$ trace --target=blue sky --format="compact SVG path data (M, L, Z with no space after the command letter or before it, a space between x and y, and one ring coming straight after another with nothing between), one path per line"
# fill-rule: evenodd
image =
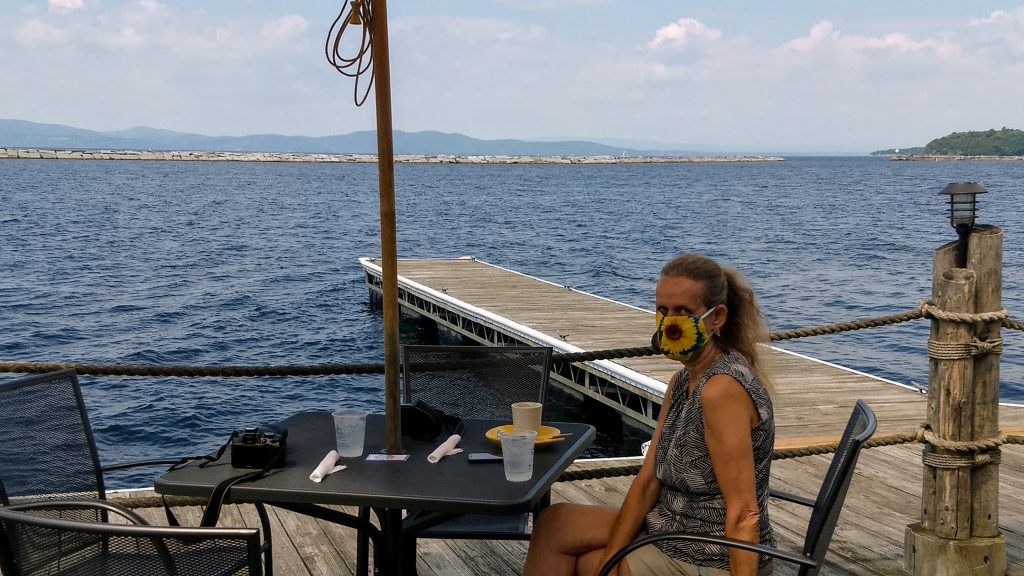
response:
M859 154L882 148L918 145L951 132L1006 127L1024 129L1024 3L980 0L884 1L691 2L674 0L388 0L394 128L408 131L435 130L489 139L586 139L716 152ZM353 83L328 67L322 51L327 32L343 3L336 0L8 0L0 16L0 116L107 131L143 126L213 135L272 133L320 136L374 128L373 98L360 108L353 103Z

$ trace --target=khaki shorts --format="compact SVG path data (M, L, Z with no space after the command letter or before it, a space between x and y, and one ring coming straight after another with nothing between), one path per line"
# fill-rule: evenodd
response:
M729 576L728 570L721 570L713 568L698 566L673 559L664 554L658 547L652 544L640 548L628 555L625 561L628 565L631 576ZM772 576L774 561L770 562L759 570L759 576Z

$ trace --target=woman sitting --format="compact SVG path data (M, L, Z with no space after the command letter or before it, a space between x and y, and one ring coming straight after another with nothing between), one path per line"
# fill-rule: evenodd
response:
M675 531L707 533L775 546L767 508L768 486L775 432L769 385L759 363L758 343L767 341L767 327L751 288L736 270L722 267L707 257L686 253L663 266L656 290L656 343L665 355L683 363L683 368L670 379L648 453L620 508L566 504L553 504L540 515L533 531L524 576L573 575L594 576L614 553L642 534ZM715 544L673 541L640 548L618 565L618 576L697 575L765 576L772 573L772 559Z

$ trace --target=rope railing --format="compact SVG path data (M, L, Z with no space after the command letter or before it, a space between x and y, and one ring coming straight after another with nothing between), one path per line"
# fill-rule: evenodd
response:
M208 366L176 365L119 365L97 364L13 362L0 361L0 372L21 373L43 373L74 368L79 375L112 376L186 377L259 377L352 375L383 374L384 363L268 366ZM623 348L552 354L552 362L577 362L647 356L659 354L655 349L648 347Z
M978 452L991 449L1001 444L1024 445L1024 436L1000 434L996 439L985 439L974 442L960 442L944 441L934 436L923 423L913 432L874 436L864 444L864 448L871 448L912 443L924 443L946 449L968 452ZM636 475L640 471L641 464L571 470L563 472L555 482L566 482L630 476ZM117 502L130 508L147 508L164 506L200 506L206 504L207 499L198 497L146 496L117 497ZM839 442L835 441L800 447L780 448L773 449L773 459L778 460L830 454L837 450ZM987 460L973 460L970 465L978 465L991 462Z
M74 368L80 375L110 376L187 377L296 377L381 374L385 371L383 363L305 365L261 366L209 366L177 365L127 365L64 363L43 363L0 361L0 372L19 373L41 373ZM936 318L949 321L973 323L977 322L1000 321L1003 327L1024 332L1024 322L1009 320L1007 310L975 314L958 314L944 312L928 302L923 302L914 310L875 318L788 330L770 333L772 342L892 325L923 318ZM556 353L551 356L554 362L580 362L659 355L659 351L649 346L567 353Z
M341 364L302 366L223 366L217 367L74 364L0 362L0 372L45 372L73 368L81 374L129 376L247 377L349 375L383 373L384 364ZM969 453L970 457L926 454L925 463L933 466L954 467L983 465L998 460L978 457L981 452L997 450L1001 444L1024 445L1024 436L1001 434L997 437L970 442L959 442L940 439L925 424L921 424L914 432L874 436L863 445L867 448L914 443L924 443L953 453ZM948 321L970 323L1000 321L1004 328L1024 331L1024 323L1010 320L1006 310L975 314L947 313L928 302L921 302L916 310L875 318L771 333L771 340L776 341L829 334L896 324L922 318L936 318ZM658 355L660 351L649 346L553 354L552 362L577 362ZM559 482L630 476L638 473L640 464L564 471L558 478ZM132 508L204 505L206 500L202 498L184 497L132 496L118 498L119 503ZM839 441L796 447L777 448L773 450L773 459L778 460L835 453ZM992 344L985 352L996 350L996 344Z
M979 452L992 449L1002 444L1024 445L1024 436L1001 434L993 439L984 439L972 442L956 442L939 439L931 433L927 426L922 424L914 432L877 435L865 442L863 448L871 448L912 443L924 443L944 449L965 452ZM557 481L574 481L635 475L639 471L641 464L633 465L565 471ZM778 460L830 454L837 450L839 441L797 447L777 448L773 449L773 460ZM975 462L981 464L986 462Z

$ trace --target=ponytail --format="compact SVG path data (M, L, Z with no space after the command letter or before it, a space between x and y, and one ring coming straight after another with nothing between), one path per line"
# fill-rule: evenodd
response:
M722 267L727 285L727 292L725 302L728 312L726 324L716 337L723 349L736 351L745 357L768 393L773 394L774 390L762 361L762 355L767 350L762 350L760 345L766 345L771 340L767 322L759 306L754 292L740 272L730 267Z

